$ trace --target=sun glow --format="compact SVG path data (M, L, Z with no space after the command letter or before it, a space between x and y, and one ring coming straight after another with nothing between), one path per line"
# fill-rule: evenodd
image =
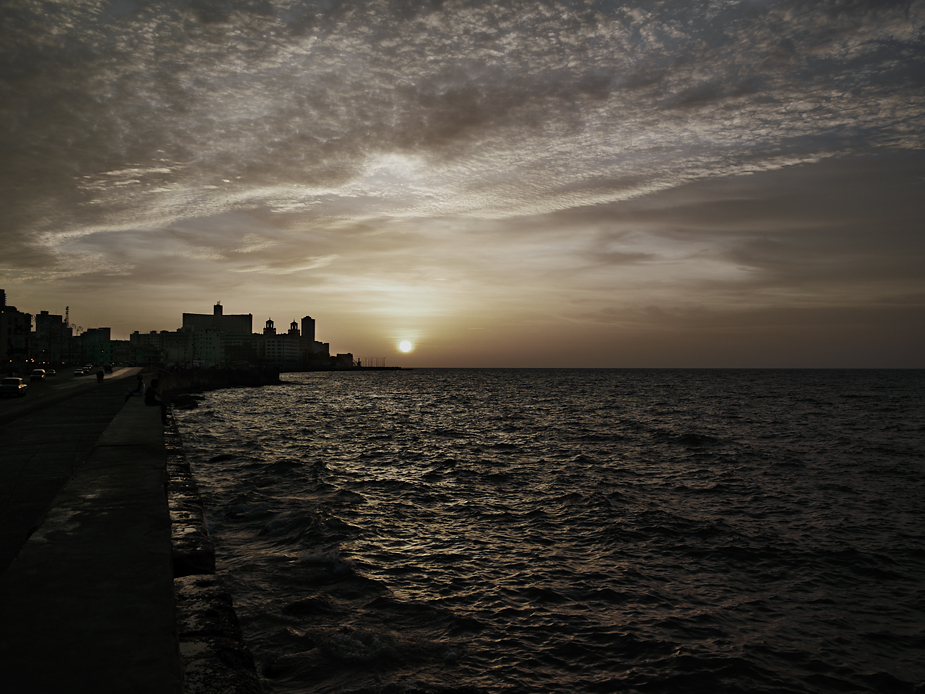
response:
M413 347L412 342L405 340L399 343L399 348L401 351L406 353L410 351Z

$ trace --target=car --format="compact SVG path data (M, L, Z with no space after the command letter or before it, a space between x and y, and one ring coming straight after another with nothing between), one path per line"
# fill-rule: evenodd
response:
M28 390L28 384L24 382L24 378L14 377L5 377L0 382L0 394L4 397L22 397L26 395Z
M31 372L29 380L32 381L44 381L46 376L46 371L43 369L36 369Z
M111 364L107 364L103 366L105 373L111 373L113 372L113 368Z
M74 376L81 376L85 373L83 368L78 368L74 370Z

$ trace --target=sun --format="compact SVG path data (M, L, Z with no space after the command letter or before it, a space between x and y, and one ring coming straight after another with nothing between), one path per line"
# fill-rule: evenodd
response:
M399 348L401 351L406 353L412 351L413 345L409 340L405 340L399 343Z

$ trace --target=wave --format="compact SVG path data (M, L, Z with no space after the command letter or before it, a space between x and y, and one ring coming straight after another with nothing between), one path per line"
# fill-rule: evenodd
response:
M268 692L323 692L677 692L682 691L831 693L845 691L922 692L922 630L925 508L921 503L925 372L911 375L783 372L463 372L420 370L378 374L375 382L347 374L293 374L288 385L262 391L213 391L198 409L178 413L219 555Z

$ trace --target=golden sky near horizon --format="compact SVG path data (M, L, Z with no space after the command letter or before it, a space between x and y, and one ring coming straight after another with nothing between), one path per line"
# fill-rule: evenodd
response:
M309 314L333 350L407 366L924 367L925 356L925 2L718 0L698 2L391 2L10 0L0 8L1 289L20 311L70 313L74 325L112 328L114 336L180 327L182 312L209 313L219 300L227 313L252 313L257 331L271 317L280 331Z

